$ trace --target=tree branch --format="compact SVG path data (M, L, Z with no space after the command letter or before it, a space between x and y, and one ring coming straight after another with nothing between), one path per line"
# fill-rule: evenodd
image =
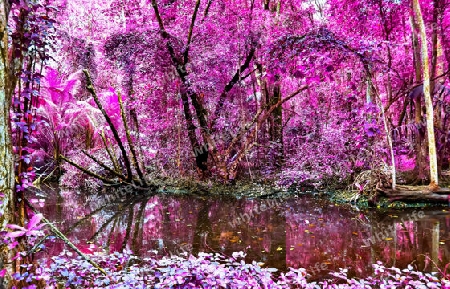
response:
M109 116L104 109L102 105L99 100L94 88L89 72L87 69L83 69L83 73L84 73L87 81L87 85L86 87L93 97L99 109L102 113L109 126L120 149L123 157L127 172L127 180L130 181L132 180L132 174L130 161L128 157L125 149L120 138L118 133Z
M156 0L151 0L152 6L155 12L155 15L157 19L158 24L162 34L164 35L164 34L168 35L167 34L165 30L163 22L159 12L159 10L157 5Z
M124 127L126 134L126 136L129 146L132 157L132 161L135 168L137 172L141 182L143 186L147 185L143 174L141 170L136 156L136 152L130 134L128 127L122 99L120 91L118 94L118 98L121 114Z
M100 135L103 142L106 150L110 158L113 163L114 167L114 170L117 172L121 171L120 170L117 159L116 158L110 150L107 144L106 138L103 129L99 135Z
M89 154L84 150L82 150L83 155L84 154L91 159L96 163L106 170L113 174L121 179L126 181L126 177L116 171L115 171L110 168L105 164L99 160L97 159L93 156Z
M203 17L205 17L202 19L202 23L208 15L209 11L211 5L213 0L208 0L207 6L206 6Z
M210 124L211 131L212 131L216 130L214 128L217 120L223 108L227 94L239 80L240 78L241 73L246 70L249 66L251 61L252 60L256 50L255 46L252 46L245 60L245 61L233 76L231 80L228 82L220 96L219 99L216 110L215 111Z
M90 176L100 180L108 184L115 184L117 183L113 181L103 177L82 167L74 162L68 159L62 155L60 155L60 158L68 163L73 166Z
M189 29L187 42L185 50L183 54L184 58L184 62L185 64L188 62L189 50L192 39L193 27L194 29L195 22L199 8L200 4L200 0L197 0L196 3L194 11L192 17L191 23Z
M167 48L170 56L173 62L178 73L184 82L185 80L186 75L186 71L184 67L184 64L180 61L182 60L178 60L175 54L175 51L169 39L171 37L170 36L165 29L162 19L160 15L156 0L152 0L152 5L154 9L155 15L157 19L159 25L160 31L161 36L165 39L167 40Z

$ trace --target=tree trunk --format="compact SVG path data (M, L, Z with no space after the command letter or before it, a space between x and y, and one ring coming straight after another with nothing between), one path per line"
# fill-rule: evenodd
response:
M12 221L14 183L15 185L14 170L14 161L12 147L11 136L10 115L12 83L8 80L9 70L9 66L7 57L8 53L8 33L7 28L9 9L9 2L4 0L0 0L0 33L1 37L0 56L0 145L0 201L1 199L0 210L1 214L0 219L0 231L5 230L5 226ZM0 271L4 266L8 259L9 251L7 247L3 245L0 248ZM0 288L5 288L5 280L0 277Z
M0 109L1 113L0 122L0 193L4 195L0 209L4 215L0 219L0 230L3 230L8 222L10 204L12 200L14 184L14 163L11 139L11 128L9 118L9 112L11 105L11 89L8 82L8 62L7 58L8 52L8 34L7 30L8 14L8 8L5 1L0 0L0 32L2 44L0 48Z
M283 156L284 152L283 145L283 129L282 106L280 105L274 110L272 115L269 121L269 130L270 140L274 146L274 155L275 153L274 159L275 163L274 164L276 168L281 168L283 163ZM281 89L279 84L275 84L273 88L273 93L270 100L270 105L273 105L277 103L281 100Z
M443 131L442 120L442 107L443 100L437 91L440 84L438 79L436 79L437 75L442 73L441 69L438 69L439 64L440 52L439 29L438 21L441 17L441 13L442 9L441 4L439 0L433 0L433 9L432 32L431 73L430 92L438 99L435 103L435 116L435 126L437 130L437 138L441 140ZM444 156L443 153L446 149L442 149L437 152L438 172L439 175L441 172L442 164Z
M418 181L422 180L424 176L424 156L422 152L423 137L422 132L422 112L421 97L417 97L416 99L412 100L414 104L414 109L415 113L414 117L414 121L418 129L410 133L415 134L415 138L414 145L416 153L416 166L418 170ZM411 31L412 38L413 58L415 74L415 79L416 83L422 83L422 62L420 56L420 50L417 32L418 26L415 17L411 15L410 19Z
M413 0L413 9L419 25L420 30L421 48L421 53L423 74L424 84L423 84L426 112L427 128L428 142L429 154L430 176L430 188L434 189L434 188L438 187L438 176L437 159L435 138L434 129L434 121L433 106L430 91L430 74L427 43L425 27L419 2L418 0Z

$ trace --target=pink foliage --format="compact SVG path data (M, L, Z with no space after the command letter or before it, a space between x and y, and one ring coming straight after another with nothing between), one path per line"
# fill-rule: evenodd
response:
M331 179L350 180L361 171L391 164L386 134L398 130L401 136L394 140L394 151L399 157L399 170L409 169L413 164L405 165L400 156L409 144L403 132L412 122L408 93L415 84L413 58L410 44L411 30L409 25L410 7L405 1L359 1L337 0L311 3L298 1L269 2L236 1L227 4L213 1L201 1L192 32L191 43L186 43L196 1L156 1L162 22L158 23L151 1L144 2L107 0L103 1L53 1L60 10L57 35L60 41L54 54L56 70L47 69L47 95L42 99L52 129L72 131L74 126L88 128L95 137L103 130L111 139L110 131L99 115L94 101L80 83L76 71L83 67L90 70L101 101L123 141L125 136L117 99L119 91L123 97L132 138L139 150L139 157L149 170L172 176L195 174L192 155L193 149L189 141L184 108L180 95L184 92L196 93L205 112L216 154L229 166L238 156L236 152L244 146L253 145L240 160L239 176L248 177L249 171L261 176L272 175L281 140L274 140L271 130L274 119L270 118L259 126L253 141L250 136L251 129L229 149L230 141L249 124L260 109L269 103L274 88L279 87L283 98L305 85L309 88L282 105L282 154L286 162L279 174L285 182ZM448 31L450 27L448 5L444 2L438 24L433 24L433 1L421 1L428 33L437 26L444 54L439 65L445 66L450 60ZM194 104L189 100L189 107L199 144L206 143ZM443 131L438 133L440 157L445 160L449 145ZM236 81L228 87L235 73L250 55L249 66L239 73ZM385 132L380 106L384 106L388 128ZM219 168L210 160L212 176L219 176ZM79 142L68 143L66 147L76 153ZM181 78L175 61L183 61ZM374 86L376 90L368 88L368 72ZM161 36L159 25L163 25L168 37ZM101 149L99 140L90 148ZM443 120L448 118L448 111L442 111ZM86 117L87 111L94 113L96 117ZM441 101L448 106L448 95Z

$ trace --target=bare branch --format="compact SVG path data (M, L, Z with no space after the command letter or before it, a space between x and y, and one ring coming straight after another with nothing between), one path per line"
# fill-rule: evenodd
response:
M194 29L195 22L199 8L200 4L200 0L197 0L196 3L194 11L192 17L191 23L189 29L187 42L185 51L184 52L184 63L185 65L188 61L188 58L189 50L192 39L193 27Z
M241 73L246 70L249 66L251 61L252 60L256 50L257 49L253 46L252 46L245 60L245 61L236 72L233 76L232 79L228 82L220 96L219 99L214 115L212 118L210 125L211 130L214 131L214 127L219 116L223 108L227 94L239 80L240 78Z
M91 159L96 163L109 172L123 180L126 180L126 177L110 168L105 164L93 156L89 154L84 150L82 150L83 155L84 154Z
M168 35L167 34L165 30L163 22L159 12L158 6L156 2L156 0L151 0L152 6L155 12L155 15L157 19L159 26L160 30L163 35L164 38L164 34Z
M204 17L202 21L204 21L207 16L208 16L209 10L213 0L208 0L207 6L206 6L203 17Z
M74 162L68 159L62 155L60 155L60 158L68 163L73 166L90 176L102 181L105 183L110 184L115 184L117 183L109 179L103 177L82 167Z
M109 126L120 149L122 154L127 172L127 180L130 181L132 180L132 174L130 161L128 157L125 149L120 138L118 133L109 116L104 109L102 105L99 100L94 88L89 72L87 69L83 69L83 73L85 74L87 82L87 86L86 87L93 97L99 109L102 113Z
M146 186L146 182L143 174L140 168L136 155L134 144L132 141L128 127L122 99L120 91L118 94L118 99L123 123L126 134L126 136L129 146L132 157L132 161L135 168L141 181L143 186Z
M102 132L98 134L100 135L103 142L106 150L112 162L113 162L114 168L115 171L118 172L120 171L118 162L115 156L110 150L108 146L104 132L103 130Z

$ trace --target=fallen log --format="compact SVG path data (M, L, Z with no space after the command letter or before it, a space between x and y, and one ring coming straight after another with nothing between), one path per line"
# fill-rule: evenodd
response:
M450 188L440 188L436 190L431 191L428 186L397 186L395 190L388 188L377 188L380 195L388 198L392 202L396 201L411 202L417 202L440 203L450 203Z
M50 228L51 232L57 237L65 243L81 257L89 263L95 268L99 270L103 275L108 276L107 275L106 271L102 268L95 262L86 255L79 250L71 241L67 239L67 237L58 230L55 225L48 220L44 217L41 218L42 222L46 223ZM23 199L28 207L36 214L40 214L27 199Z

